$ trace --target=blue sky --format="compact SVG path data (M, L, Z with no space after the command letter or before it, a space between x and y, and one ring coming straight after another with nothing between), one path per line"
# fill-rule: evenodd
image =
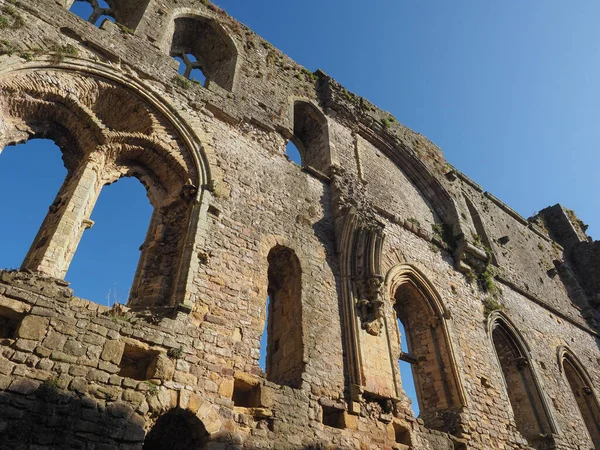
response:
M596 123L600 115L600 2L519 1L485 2L478 0L433 1L379 0L371 2L352 0L255 1L215 0L218 5L310 70L322 69L352 91L392 113L402 123L423 134L440 146L449 162L526 217L543 208L558 202L576 211L580 218L590 225L589 234L597 237L600 231L600 210L598 203L600 155L600 128ZM104 189L92 218L97 222L93 229L86 232L67 277L78 295L105 304L108 297L125 301L152 210L138 181L126 179ZM6 149L0 156L0 192L6 193L0 205L0 267L18 267L65 175L58 148L38 140L24 146ZM78 5L78 11L85 13L85 7Z

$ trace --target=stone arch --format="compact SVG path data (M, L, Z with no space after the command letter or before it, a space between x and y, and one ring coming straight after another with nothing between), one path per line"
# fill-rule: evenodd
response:
M420 270L410 264L399 264L390 269L386 276L386 291L391 303L393 330L389 334L396 337L395 342L390 342L394 361L406 358L411 363L421 412L420 416L428 427L442 430L456 434L460 432L460 413L466 404L466 397L458 372L448 321L450 315L436 289ZM406 331L409 345L409 355L403 355L401 351L399 330L396 324L396 318L402 321Z
M594 444L595 448L600 448L600 405L594 389L592 381L584 366L570 349L564 346L560 346L557 353L559 370L563 374L575 400L583 421L590 436Z
M505 314L495 310L488 318L488 333L501 372L506 394L509 400L517 429L530 445L536 448L546 448L544 439L556 433L556 426L538 378L532 365L529 348L519 331Z
M234 41L227 32L215 19L199 14L197 10L188 8L175 11L163 39L161 47L164 52L174 57L192 55L196 58L196 67L200 69L206 77L206 87L213 83L228 91L233 91L235 87L239 56L239 52Z
M142 450L174 450L178 449L201 450L205 449L210 437L210 436L203 423L196 415L189 410L178 408L174 408L159 417L144 439Z
M302 162L302 166L313 168L324 174L328 173L331 162L331 157L328 122L326 117L319 108L309 101L300 99L294 101L293 110L293 135L291 139L294 144L301 154Z
M191 303L184 296L186 284L190 282L190 262L198 228L196 219L207 202L206 188L210 180L209 167L202 149L190 129L174 110L146 86L100 64L70 61L58 69L43 62L34 61L16 69L0 71L0 103L6 113L0 119L0 146L23 142L32 137L51 137L61 148L69 174L24 263L24 267L59 278L63 278L83 231L90 225L89 216L103 185L113 182L124 176L136 176L146 187L155 211L136 274L130 305L138 307L164 307ZM107 120L107 107L104 92L111 98L121 97L136 104L128 109L139 118L128 122ZM166 252L158 252L162 239L173 241ZM74 203L76 198L84 198L84 202ZM68 233L56 233L66 227Z

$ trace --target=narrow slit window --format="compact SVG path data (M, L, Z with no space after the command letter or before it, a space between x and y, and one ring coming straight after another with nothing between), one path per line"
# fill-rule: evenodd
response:
M401 356L399 360L399 366L403 389L411 401L411 408L415 416L418 417L420 410L417 395L413 371L413 365L415 361L414 357L411 355L408 344L406 331L402 322L398 317L397 322L401 340Z
M302 325L301 276L300 262L294 252L289 248L278 246L272 249L268 256L268 284L269 301L267 337L266 371L267 379L276 383L296 388L300 387L304 370L304 350Z
M267 296L265 309L266 317L264 326L260 342L260 348L259 365L264 372L266 373L267 368L266 363L267 356L268 336L268 329L270 313L270 296Z

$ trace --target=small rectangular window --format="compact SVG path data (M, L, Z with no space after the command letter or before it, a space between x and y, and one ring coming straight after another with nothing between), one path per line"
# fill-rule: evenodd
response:
M253 384L241 379L235 379L232 399L235 407L256 408L261 407L260 384Z
M131 378L142 381L152 378L152 373L149 373L151 368L155 366L153 363L159 354L159 352L145 349L128 344L126 344L121 361L119 365L120 369L118 375Z
M334 407L326 406L322 406L322 423L327 426L340 429L345 429L344 410L339 409Z

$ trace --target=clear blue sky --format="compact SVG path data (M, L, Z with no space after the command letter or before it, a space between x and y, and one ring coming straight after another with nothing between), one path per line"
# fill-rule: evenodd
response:
M543 208L558 202L576 211L580 218L590 225L589 234L598 236L600 229L600 211L597 193L600 189L599 127L596 123L600 115L600 2L519 1L485 2L480 0L434 1L379 0L371 2L352 0L255 1L215 0L218 5L310 70L322 69L352 91L394 114L400 122L425 135L442 148L448 161L526 217ZM104 190L92 218L98 223L86 233L67 277L80 296L105 303L110 290L113 302L115 284L121 301L126 298L152 210L138 181L124 180ZM58 149L39 140L25 146L6 149L0 156L0 192L4 193L0 208L0 267L18 267L65 174Z

